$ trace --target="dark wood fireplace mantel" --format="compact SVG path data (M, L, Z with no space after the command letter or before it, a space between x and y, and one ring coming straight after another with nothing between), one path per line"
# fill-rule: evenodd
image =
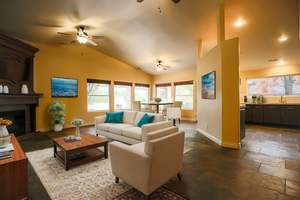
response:
M42 98L43 94L36 93L28 94L9 94L1 93L0 96L0 105L22 105L26 104L26 105L30 104L34 104L37 106L39 106L39 98Z
M13 37L0 33L0 85L9 87L9 93L0 93L0 118L4 116L6 117L10 117L13 119L17 118L22 120L15 120L16 122L23 121L20 125L25 124L25 128L21 134L31 133L36 131L36 107L39 106L39 100L44 95L42 94L35 93L34 88L34 62L35 53L39 51L39 49L28 44ZM21 89L23 84L27 85L29 94L21 94ZM20 117L14 117L17 113L22 113ZM18 126L19 124L15 124Z

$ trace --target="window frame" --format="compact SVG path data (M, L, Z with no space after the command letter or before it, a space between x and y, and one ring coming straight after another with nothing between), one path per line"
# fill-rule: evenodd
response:
M192 98L192 106L193 104L192 108L183 108L180 110L194 110L194 85L193 81L184 81L182 82L174 82L175 92L175 100L176 102L176 97L179 96L191 96ZM177 95L176 92L176 86L181 86L184 85L192 85L193 91L192 90L192 95Z
M171 91L170 97L171 101L170 102L172 102L172 84L170 83L161 83L159 84L155 84L156 88L156 92L155 90L156 94L156 97L160 98L162 98L157 96L158 94L158 88L161 87L170 87L170 93ZM164 101L162 101L162 102L166 102ZM170 101L166 101L167 102L168 102Z
M133 84L134 83L126 82L114 81L114 95L113 108L115 111L130 110L132 110L132 101L133 87L132 88ZM115 108L115 87L116 85L121 86L128 86L132 87L130 89L130 108L122 109L124 108L120 109Z
M148 97L147 102L142 102L141 100L141 103L148 103L150 98L150 85L149 84L145 84L135 83L134 92L134 100L137 101L138 101L136 98L136 87L144 88L142 87L147 88L148 88Z
M89 79L88 77L87 82L87 86L88 84L88 83L97 84L107 84L108 86L108 93L110 94L106 95L88 95L87 93L87 112L108 112L106 111L110 112L111 110L111 81L107 80L93 79ZM104 96L109 98L108 102L109 106L108 104L108 109L98 110L89 110L88 107L88 97L91 96L91 97L95 96L99 97Z

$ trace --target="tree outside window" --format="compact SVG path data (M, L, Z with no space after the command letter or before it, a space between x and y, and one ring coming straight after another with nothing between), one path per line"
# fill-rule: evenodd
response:
M289 95L300 95L300 75L294 75L296 76L291 76L271 77L267 78L249 79L247 80L248 88L248 96L256 95L271 96Z
M109 91L110 84L89 83L87 83L87 84L87 97L88 107L88 111L93 111L104 110L109 111L110 109L110 89Z

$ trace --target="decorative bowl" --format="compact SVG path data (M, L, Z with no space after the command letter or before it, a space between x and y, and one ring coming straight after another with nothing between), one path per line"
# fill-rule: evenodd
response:
M8 136L4 137L0 137L0 148L4 148L5 147L10 143L11 137L12 136Z
M154 100L157 101L155 102L159 104L161 101L162 100Z

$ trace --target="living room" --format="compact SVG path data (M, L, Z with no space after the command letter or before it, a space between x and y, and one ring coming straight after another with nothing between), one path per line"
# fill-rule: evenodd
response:
M152 1L125 2L117 0L106 2L99 0L65 2L55 1L45 3L32 0L25 2L13 1L1 3L4 9L0 15L4 20L0 23L1 65L0 85L7 86L8 91L0 95L0 111L7 112L14 103L16 110L24 109L27 128L15 138L28 161L28 194L23 198L32 199L127 199L137 191L130 181L119 179L111 170L110 145L120 142L137 149L146 139L146 132L136 144L127 140L101 135L101 131L97 134L97 120L110 113L118 113L124 111L124 117L129 120L128 112L134 110L134 101L141 101L141 110L145 108L150 109L149 116L156 115L158 106L161 116L169 108L162 103L181 101L180 116L173 128L172 117L163 117L171 120L156 130L163 130L172 127L172 131L185 133L181 176L176 173L151 194L139 193L137 198L164 199L156 195L166 194L179 199L266 199L286 198L300 199L299 126L275 125L245 121L245 139L241 137L241 115L240 106L258 106L249 102L251 98L248 80L260 78L300 75L299 44L299 0L287 2L282 0L261 2L256 1L218 0L209 2L160 0ZM57 138L75 135L76 126L71 122L75 119L84 119L79 129L83 139L85 132L109 142L101 148L107 155L95 161L66 168L66 164L53 156L53 143ZM53 82L55 78L77 81L76 95L72 97L59 97L54 95ZM63 128L60 132L53 131L53 116L47 111L51 103L56 99L64 104L66 109ZM214 94L206 99L202 93L204 76L214 72ZM7 69L3 63L12 58L29 66L27 71L18 70L18 64L10 64L14 70L6 73L18 78L3 77ZM12 45L18 55L21 48L31 52L30 61L23 61L12 53L8 54L7 46ZM284 95L283 100L298 109L297 95L293 96ZM89 93L89 84L101 84L106 87L105 91ZM80 44L74 36L82 33L91 43ZM266 95L263 103L278 103L280 96L270 97ZM23 83L28 87L28 94L21 94ZM136 127L140 119L132 119L132 126ZM155 98L163 98L159 105L155 102ZM62 180L75 181L70 185ZM285 41L278 40L285 35ZM273 133L281 136L275 139ZM248 103L243 97L248 95ZM25 96L32 99L19 99ZM83 185L90 185L90 190ZM92 165L97 162L98 168ZM264 142L270 137L269 143ZM26 107L24 102L30 102Z

